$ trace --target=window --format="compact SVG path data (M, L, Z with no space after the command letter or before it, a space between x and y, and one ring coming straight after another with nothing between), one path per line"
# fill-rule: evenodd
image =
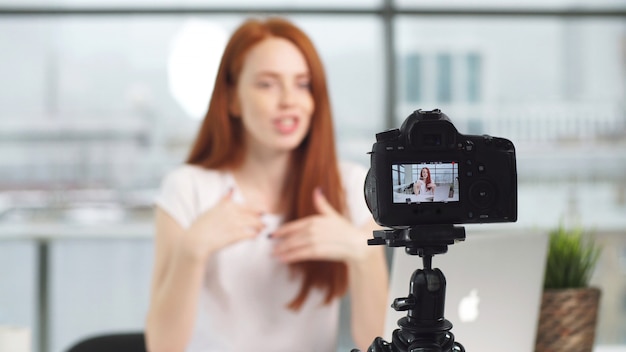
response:
M402 78L406 83L405 86L406 101L416 103L421 101L423 79L422 70L422 56L419 54L408 54L405 59L406 71L406 76Z
M481 62L481 58L479 54L474 53L466 54L467 81L467 98L468 102L473 103L478 103L481 99L481 85L482 79Z
M448 103L452 101L452 57L448 54L438 54L436 57L436 101L439 103Z

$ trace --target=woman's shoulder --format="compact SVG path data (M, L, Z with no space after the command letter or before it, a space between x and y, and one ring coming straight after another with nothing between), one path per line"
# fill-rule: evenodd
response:
M187 227L192 223L193 219L203 211L214 204L223 194L228 188L230 183L229 174L223 171L204 168L196 165L183 164L176 167L168 172L163 179L160 190L156 198L156 204L170 213L183 227Z
M187 182L193 180L208 180L208 181L220 179L225 177L225 172L218 170L205 168L201 166L197 165L189 164L183 164L174 168L167 173L165 177L166 180L173 180L183 182Z
M206 192L213 193L220 192L220 190L229 187L230 183L229 174L225 171L210 169L198 165L182 164L169 171L165 176L162 182L162 189L167 190L177 190L184 193L195 193L206 194Z
M367 175L368 170L362 165L355 162L349 161L340 161L338 168L342 185L344 191L349 193L354 192L358 193L362 195L364 183Z
M345 160L341 160L339 163L339 172L342 177L352 175L358 175L364 177L367 173L368 169L363 165L353 161Z
M355 225L360 226L364 224L372 218L372 216L366 204L364 196L364 185L368 169L361 164L350 161L339 161L339 170L342 181L346 199L346 203L348 210L348 214L349 218Z

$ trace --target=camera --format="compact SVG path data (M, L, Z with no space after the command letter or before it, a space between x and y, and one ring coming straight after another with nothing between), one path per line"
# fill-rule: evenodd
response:
M517 178L515 148L512 142L508 139L486 135L466 135L459 133L448 117L438 109L430 111L417 110L407 117L400 128L378 133L370 154L371 164L365 182L365 200L378 225L393 228L403 228L420 225L508 222L517 221Z

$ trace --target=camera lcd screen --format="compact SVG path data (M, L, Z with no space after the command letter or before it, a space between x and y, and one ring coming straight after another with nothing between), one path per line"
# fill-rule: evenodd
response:
M418 203L439 202L443 203L459 201L458 166L457 162L452 161L450 162L430 162L399 164L392 164L393 203L413 204Z

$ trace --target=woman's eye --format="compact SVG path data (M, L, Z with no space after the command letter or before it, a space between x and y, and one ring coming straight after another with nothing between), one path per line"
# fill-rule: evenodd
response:
M310 90L311 86L311 85L310 81L301 81L303 82L298 82L298 87L302 89L305 89Z
M256 83L259 88L269 88L273 86L274 84L273 82L269 81L260 81Z

